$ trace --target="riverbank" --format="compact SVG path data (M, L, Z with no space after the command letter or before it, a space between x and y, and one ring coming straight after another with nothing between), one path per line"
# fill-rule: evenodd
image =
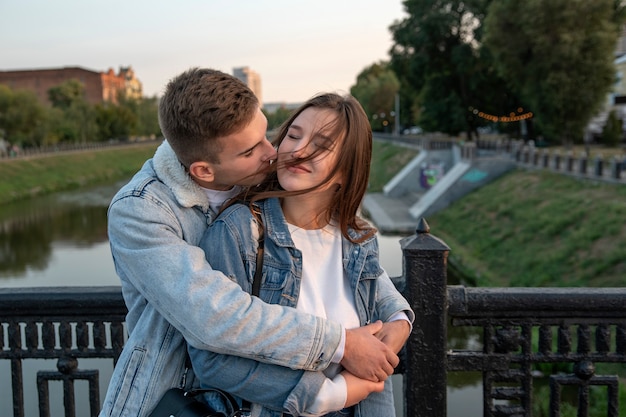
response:
M0 161L0 205L36 196L76 188L87 185L124 179L130 176L139 169L145 160L152 156L159 142L147 142L104 149L55 153L16 159L4 159Z

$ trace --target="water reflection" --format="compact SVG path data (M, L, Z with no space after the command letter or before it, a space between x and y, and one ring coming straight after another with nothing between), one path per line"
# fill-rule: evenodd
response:
M76 192L62 193L0 206L0 286L75 285L110 285L112 282L85 282L85 278L91 275L90 271L101 269L97 258L106 260L110 258L110 254L103 258L101 248L108 250L108 240L106 232L106 213L108 202L120 184L113 184ZM76 266L84 262L86 253L95 261L86 272L85 276L69 283L64 282L67 275L76 270ZM56 263L70 260L71 264L58 271ZM29 277L39 277L34 283ZM58 280L54 276L54 272L59 272ZM44 274L50 279L40 279ZM16 285L21 281L23 285ZM93 254L94 247L97 253Z

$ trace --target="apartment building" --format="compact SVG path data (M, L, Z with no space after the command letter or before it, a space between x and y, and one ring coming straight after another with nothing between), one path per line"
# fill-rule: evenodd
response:
M262 106L263 104L261 82L260 75L246 66L242 67L237 67L233 69L233 76L234 76L246 84L254 93Z

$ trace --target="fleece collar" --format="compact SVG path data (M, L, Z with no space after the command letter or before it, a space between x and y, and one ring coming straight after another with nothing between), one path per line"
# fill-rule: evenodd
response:
M200 206L205 212L209 210L209 202L206 194L202 188L192 179L178 159L175 153L166 139L157 149L153 158L154 169L157 176L162 182L170 188L179 204L184 207Z

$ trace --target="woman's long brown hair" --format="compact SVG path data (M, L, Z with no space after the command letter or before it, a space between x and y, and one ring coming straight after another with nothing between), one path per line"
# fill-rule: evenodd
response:
M372 133L369 121L360 103L353 96L343 96L333 93L324 93L310 99L294 112L288 120L282 124L277 135L272 142L277 149L286 136L290 126L304 110L311 108L331 110L336 116L332 122L324 126L325 134L334 138L338 151L336 164L327 177L324 182L331 181L337 174L342 180L342 186L338 187L324 215L327 222L335 220L345 238L356 243L367 239L376 233L376 229L357 215L367 189L369 179L372 150ZM283 190L277 180L277 163L274 162L272 171L260 185L248 188L231 202L245 201L251 204L259 200L271 197L283 197L307 193L318 188L317 186L303 190L291 192ZM349 228L359 232L357 237L348 235ZM317 152L297 162L313 159Z

